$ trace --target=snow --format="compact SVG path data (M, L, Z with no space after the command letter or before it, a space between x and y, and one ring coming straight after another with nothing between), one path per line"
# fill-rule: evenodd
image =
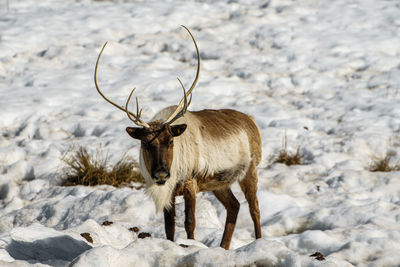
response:
M265 266L396 266L400 265L400 189L399 172L370 172L368 168L375 157L383 157L389 152L394 152L391 164L400 161L400 5L395 1L361 0L321 0L299 1L286 0L156 1L115 1L2 0L0 7L0 266L220 266L260 265ZM199 193L197 199L195 240L187 240L184 228L184 206L182 198L177 199L176 242L166 241L162 214L156 214L154 205L143 189L119 188L108 186L84 187L62 187L64 168L63 156L84 145L92 154L101 149L114 163L125 153L137 159L139 144L124 132L131 123L123 113L105 102L95 91L93 80L94 65L101 46L108 40L99 68L99 83L106 95L122 105L132 88L136 87L145 122L165 106L178 103L182 93L176 76L188 85L195 76L196 60L193 44L181 24L188 26L197 40L202 58L200 79L193 96L191 110L233 108L253 115L261 131L263 142L263 160L259 167L259 196L263 239L254 240L253 226L244 197L237 185L232 186L241 206L230 251L218 247L222 236L226 212L211 193ZM298 147L307 164L292 166L271 163L271 159L279 153L285 134L289 152L296 152ZM324 255L325 261L319 261L309 255L319 251ZM90 233L93 244L82 237L81 233ZM143 232L152 234L148 239L137 238ZM140 228L138 233L128 230L134 226ZM106 227L104 221L114 222Z

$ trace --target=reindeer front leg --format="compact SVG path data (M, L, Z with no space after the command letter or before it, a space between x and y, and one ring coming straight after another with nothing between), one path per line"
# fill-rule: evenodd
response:
M189 179L187 180L186 180L183 186L183 194L185 205L185 229L187 234L187 238L190 239L194 239L194 231L196 223L195 220L195 210L196 202L197 184L195 179Z
M174 241L175 227L175 191L172 195L171 203L171 207L169 209L163 208L164 216L165 231L167 239L171 241Z

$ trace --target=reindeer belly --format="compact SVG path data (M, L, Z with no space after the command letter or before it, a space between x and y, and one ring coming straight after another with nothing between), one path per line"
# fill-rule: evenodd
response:
M248 166L243 164L239 164L233 168L221 170L209 175L200 175L193 177L196 179L199 191L212 191L227 187L236 181L243 179L246 174Z

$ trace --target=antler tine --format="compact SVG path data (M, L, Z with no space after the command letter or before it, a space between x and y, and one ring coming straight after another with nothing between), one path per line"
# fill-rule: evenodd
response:
M179 78L177 78L183 90L184 96L184 105L181 111L182 111L183 114L182 115L187 111L188 105L186 90L182 82Z
M188 102L188 107L191 103L192 99L192 94L190 94L190 98Z
M181 25L189 34L191 37L194 43L196 49L197 57L197 62L198 60L196 75L195 79L192 84L190 88L181 100L178 105L176 109L165 122L166 124L170 124L177 119L176 115L180 114L179 115L178 117L183 116L191 102L192 98L192 92L196 85L199 78L200 68L200 55L198 47L194 37L190 31L186 26L182 25ZM190 96L189 104L185 105L183 104L187 102L187 97ZM178 79L181 84L181 85L184 89L183 85L179 79Z
M121 106L115 103L106 97L101 91L98 85L97 78L97 72L100 59L103 52L108 42L105 42L98 56L95 67L94 76L94 80L95 86L99 94L108 102L119 109L127 113L129 118L136 124L139 126L149 127L149 125L141 120L139 115L139 119L134 120L130 117L133 116L136 118L138 114L135 116L132 112L128 111L127 106L124 108ZM129 98L130 101L130 99L132 94L135 89L133 89Z
M188 106L187 95L186 90L183 84L179 78L177 78L183 90L184 95L182 100L184 101L183 104L184 104L181 110L170 120L169 121L167 124L172 124L175 120L184 115L187 110Z
M136 116L129 112L128 107L130 100L136 88L134 88L131 92L127 100L125 107L125 111L129 119L135 123L136 125L141 126L147 128L151 127L150 126L140 118L142 109L139 109L139 106L138 99L136 96L136 100L137 112ZM133 118L131 116L132 114Z

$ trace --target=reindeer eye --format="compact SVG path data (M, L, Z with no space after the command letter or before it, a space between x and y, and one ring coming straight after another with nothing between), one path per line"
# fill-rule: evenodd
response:
M169 145L172 145L174 142L172 139L169 143Z

